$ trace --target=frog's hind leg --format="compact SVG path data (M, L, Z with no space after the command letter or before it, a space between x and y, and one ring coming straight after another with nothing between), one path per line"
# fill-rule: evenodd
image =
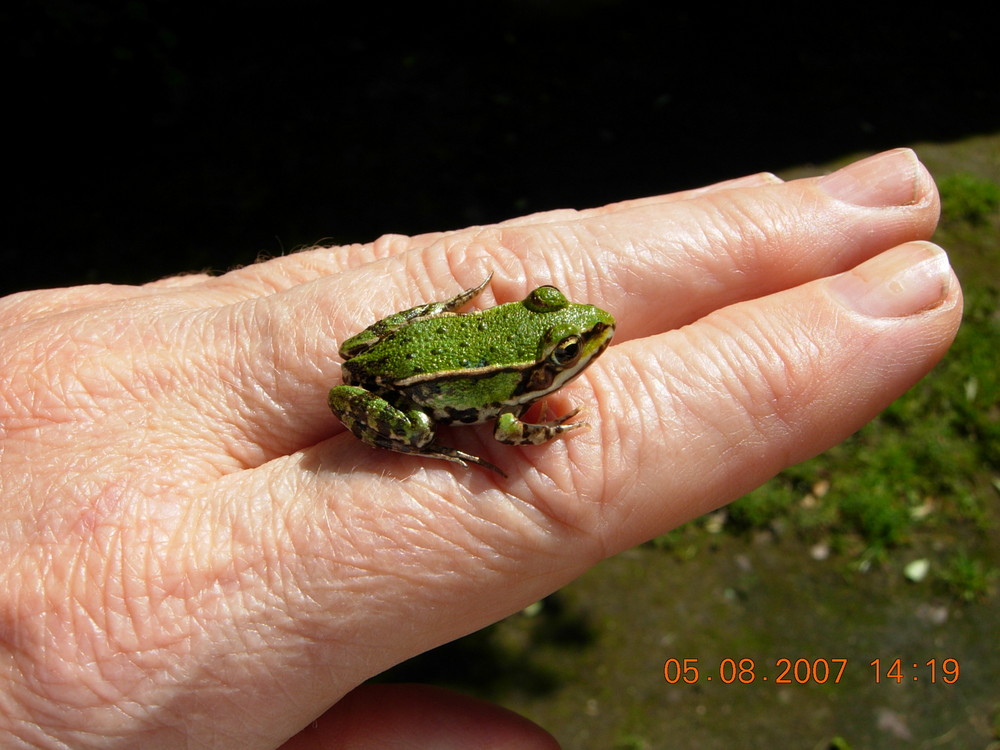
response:
M357 438L370 445L375 445L400 452L417 453L434 440L434 425L429 416L419 410L403 411L376 394L358 386L341 385L331 389L328 396L328 405L333 413Z
M470 454L434 443L434 424L428 415L418 410L403 411L376 394L356 386L341 385L331 389L328 396L328 403L332 412L358 439L367 444L401 453L419 455L446 460L465 466L469 463L480 465L506 477L505 473L493 464Z

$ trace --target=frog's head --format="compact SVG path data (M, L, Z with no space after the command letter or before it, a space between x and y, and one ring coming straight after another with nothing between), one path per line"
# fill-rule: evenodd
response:
M543 323L544 329L539 339L538 351L535 364L525 369L517 395L519 403L529 403L557 390L575 378L607 348L614 334L615 320L611 314L592 305L571 303L559 290L551 286L543 286L532 291L522 304L530 311L538 314L537 320Z

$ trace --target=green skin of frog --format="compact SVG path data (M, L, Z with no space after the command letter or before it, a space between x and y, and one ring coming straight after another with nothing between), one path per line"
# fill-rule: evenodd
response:
M470 313L456 313L481 293L492 278L492 273L482 284L443 301L425 304L386 317L341 344L343 384L330 389L328 402L332 411L355 436L367 444L399 452L448 460L460 464L474 463L506 476L498 467L480 458L437 443L434 432L438 425L470 425L495 420L494 438L500 442L513 445L540 444L587 424L566 422L579 412L579 408L556 420L533 424L519 419L529 406L573 380L606 349L614 333L615 321L610 314L592 305L571 303L556 287L542 285L522 300Z

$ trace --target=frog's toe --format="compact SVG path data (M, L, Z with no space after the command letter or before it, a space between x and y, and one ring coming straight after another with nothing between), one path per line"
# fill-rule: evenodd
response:
M466 467L470 463L478 465L493 471L506 479L508 475L505 472L495 465L479 457L445 446L435 444L429 446L420 453L425 456L432 457L450 461Z
M562 416L556 417L550 408L548 400L544 400L541 406L538 423L542 425L556 426L561 425L581 414L584 410L582 406L578 406Z
M547 424L554 426L564 425L565 423L581 414L584 410L582 406L578 406L563 416L554 419ZM586 424L582 422L571 425L566 425L566 429L573 429L577 426L582 426Z

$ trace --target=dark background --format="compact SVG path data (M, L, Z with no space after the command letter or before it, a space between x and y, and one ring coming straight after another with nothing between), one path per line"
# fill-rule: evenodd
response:
M473 11L468 4L380 5L360 16L322 2L180 4L155 1L126 3L46 2L13 4L1 11L5 87L4 231L0 237L0 292L97 281L140 282L186 270L223 269L318 242L366 241L384 233L456 228L555 207L581 207L874 149L993 131L1000 127L995 26L960 4L933 4L931 14L897 9L847 15L804 4L795 15L641 2L497 2Z

